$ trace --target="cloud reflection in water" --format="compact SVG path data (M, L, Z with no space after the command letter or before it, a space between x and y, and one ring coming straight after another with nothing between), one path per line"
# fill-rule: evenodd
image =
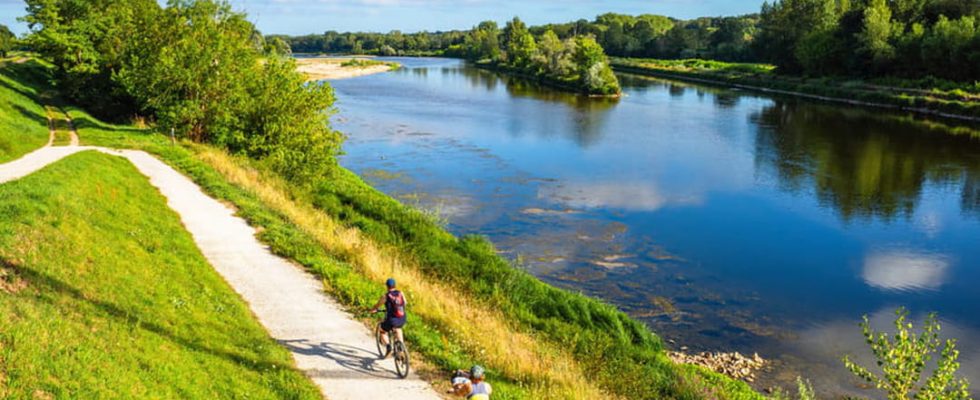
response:
M562 204L571 208L583 208L587 209L602 208L610 208L631 211L654 211L671 204L701 204L701 197L693 195L671 195L665 194L656 187L648 183L628 182L607 182L593 183L569 182L561 185L542 187L538 193L538 197Z
M874 287L890 290L935 290L944 284L947 278L947 271L950 264L948 257L937 254L924 253L907 250L890 250L888 251L875 251L866 256L863 267L862 277L867 284Z

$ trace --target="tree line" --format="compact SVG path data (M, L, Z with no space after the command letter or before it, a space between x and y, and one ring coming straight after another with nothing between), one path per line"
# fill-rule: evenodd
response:
M528 27L533 36L539 37L551 29L561 41L583 35L592 35L609 56L632 57L677 58L707 57L733 61L751 60L751 53L748 45L758 19L757 15L730 17L704 18L686 21L650 14L636 16L609 13L598 16L593 22L583 19L574 22ZM396 55L429 55L440 54L453 47L461 45L474 30L482 29L479 25L470 30L456 30L440 32L403 33L399 31L384 33L352 32L340 33L335 31L301 36L274 35L270 36L286 41L295 53L359 53L391 56Z
M908 77L932 76L961 81L980 80L980 27L977 23L980 16L980 0L779 0L763 6L758 25L759 33L755 39L759 58L777 65L784 72L818 75L890 75Z
M151 117L161 127L198 142L212 143L265 162L284 176L296 182L305 182L325 174L334 163L343 136L329 127L328 119L334 98L330 85L306 84L304 77L296 71L293 60L279 53L283 50L266 41L255 26L223 0L172 0L163 8L154 0L95 0L82 2L62 0L27 0L27 14L23 19L31 29L25 43L55 65L55 82L64 96L103 118L119 120L139 115Z
M777 66L780 73L820 76L891 76L917 78L928 76L960 81L980 80L980 0L776 0L763 4L759 14L727 17L711 17L683 20L649 14L634 16L611 13L599 15L594 19L529 27L530 34L539 38L551 30L561 41L583 35L591 35L609 56L673 59L698 58L723 61L766 62ZM427 32L407 34L397 31L386 33L339 33L331 31L324 34L293 37L277 36L296 52L327 53L362 53L384 55L412 55L455 54L452 49L466 45L466 40L487 27L482 24L467 31Z
M611 68L605 52L592 36L578 35L561 40L552 30L547 30L539 35L533 35L524 22L516 17L501 30L494 21L484 21L466 35L462 43L450 46L443 54L469 59L481 66L487 66L518 73L548 83L591 95L618 95L621 90L617 79Z

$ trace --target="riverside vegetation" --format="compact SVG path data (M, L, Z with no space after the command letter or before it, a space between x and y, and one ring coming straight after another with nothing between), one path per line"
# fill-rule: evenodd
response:
M621 89L603 49L593 37L580 35L561 40L553 31L548 30L535 38L521 20L516 17L501 31L493 21L484 21L473 29L462 44L449 47L444 55L462 57L474 62L478 66L510 72L559 88L590 95L609 96L619 96Z
M338 167L334 159L342 137L327 124L333 98L328 84L306 85L289 60L267 50L252 25L222 1L176 1L163 8L154 1L92 1L78 7L62 7L66 3L28 0L30 34L25 41L53 64L54 79L66 99L110 120L123 120L139 114L156 126L155 131L104 123L79 108L66 106L84 144L138 148L152 152L191 177L213 195L235 205L240 214L262 230L261 237L276 253L292 258L323 278L327 290L351 308L369 305L383 276L394 275L413 299L413 322L408 332L414 351L443 371L478 363L488 365L500 398L601 397L629 396L643 398L762 398L745 384L696 367L670 363L658 338L645 327L609 305L544 284L498 256L490 243L477 237L455 238L423 215L374 190L350 172ZM187 146L171 146L165 136L152 133L172 130ZM624 379L645 385L622 385ZM481 320L477 331L471 320Z
M213 196L226 201L261 232L259 237L276 253L292 259L323 279L325 290L353 309L369 306L383 277L396 276L412 299L413 322L407 332L414 350L441 371L479 363L487 365L500 398L599 398L603 397L748 399L764 397L742 383L694 366L676 365L667 359L661 341L644 326L611 306L545 284L499 257L491 244L480 237L454 237L421 212L405 206L374 189L333 160L343 138L326 124L333 98L328 85L305 85L289 61L270 49L242 15L231 11L227 4L208 1L177 1L164 8L151 1L86 2L87 7L61 9L55 1L28 1L32 33L27 43L54 62L53 75L67 98L107 118L121 120L136 114L151 118L156 130L104 123L80 108L65 106L85 144L142 149L151 152L188 175ZM160 133L173 129L182 140L176 147ZM45 68L42 63L30 62L21 68ZM4 360L17 355L5 346ZM50 387L70 390L54 380ZM95 96L100 89L111 96ZM15 381L4 375L8 387ZM80 360L69 360L78 369Z
M778 0L765 3L758 14L727 17L709 17L685 20L650 14L635 16L610 13L599 15L595 19L528 27L540 46L542 36L550 30L561 41L580 36L592 36L607 55L620 58L615 62L621 71L684 79L696 79L842 99L851 99L919 111L980 118L978 107L980 72L980 3L972 0ZM467 45L486 25L482 24L468 31L405 34L395 31L387 34L327 32L323 34L292 37L276 36L299 52L344 52L353 47L372 54L427 54L460 56L458 49ZM717 68L680 70L664 66L672 63L661 59L694 59L749 63L766 63L776 67L770 73L734 76Z

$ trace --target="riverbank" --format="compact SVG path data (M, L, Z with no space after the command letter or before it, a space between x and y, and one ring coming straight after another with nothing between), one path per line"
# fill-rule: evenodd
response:
M261 163L234 156L212 146L184 143L174 146L168 138L151 129L102 123L80 109L65 106L81 137L82 144L146 150L189 177L209 195L235 207L237 214L259 231L258 238L277 255L291 259L319 278L325 290L354 315L371 306L385 277L394 276L411 299L412 322L406 336L413 352L413 367L436 386L445 385L444 372L478 363L487 367L499 399L543 398L762 398L745 384L698 367L674 364L667 357L661 341L644 326L613 307L587 297L547 285L502 259L489 242L477 237L456 238L423 213L402 204L371 187L350 171L337 167L331 179L302 188L291 186ZM649 382L645 385L622 385L623 380ZM377 322L370 317L361 317L365 327Z
M297 70L305 75L308 81L345 79L397 70L401 66L397 63L376 61L370 58L354 57L341 58L337 57L312 57L310 58L296 58Z
M740 64L713 62L698 60L662 60L615 58L610 62L615 71L712 85L729 87L838 103L872 107L895 109L923 114L974 121L980 121L980 94L960 89L927 89L880 85L858 80L847 80L832 78L810 78L775 75L771 67L758 64Z

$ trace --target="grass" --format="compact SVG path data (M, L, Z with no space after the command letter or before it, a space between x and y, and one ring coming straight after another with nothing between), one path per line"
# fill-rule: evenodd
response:
M762 64L732 63L704 60L668 60L617 58L612 60L612 66L618 71L668 78L726 85L739 85L751 88L758 88L837 101L856 101L871 105L881 105L905 110L972 119L980 119L980 82L970 83L960 83L931 78L915 80L892 78L878 78L864 80L848 77L810 77L777 75L773 66Z
M319 391L299 372L294 369L288 352L277 344L252 317L246 305L209 266L162 197L131 164L122 159L93 152L85 152L69 157L26 178L0 186L0 398L319 398Z
M440 374L439 384L445 385L444 373L478 363L487 366L497 399L602 398L754 399L763 398L744 384L696 367L675 365L665 358L660 341L646 327L608 305L586 297L549 286L509 264L497 255L490 243L476 237L455 238L427 216L378 192L347 170L340 169L315 191L304 191L290 185L251 160L231 156L212 147L188 144L172 145L165 136L132 127L103 124L77 108L66 107L84 144L142 149L151 152L193 179L210 195L236 206L238 214L260 230L260 238L276 253L294 260L324 280L324 289L355 313L368 307L379 296L383 279L394 275L411 300L408 334L409 345L424 363L423 372Z
M18 63L11 59L0 64L0 163L10 161L45 145L49 140L46 112L42 105L50 95L50 88L47 83L50 76L50 69L36 60L31 60L24 63Z

